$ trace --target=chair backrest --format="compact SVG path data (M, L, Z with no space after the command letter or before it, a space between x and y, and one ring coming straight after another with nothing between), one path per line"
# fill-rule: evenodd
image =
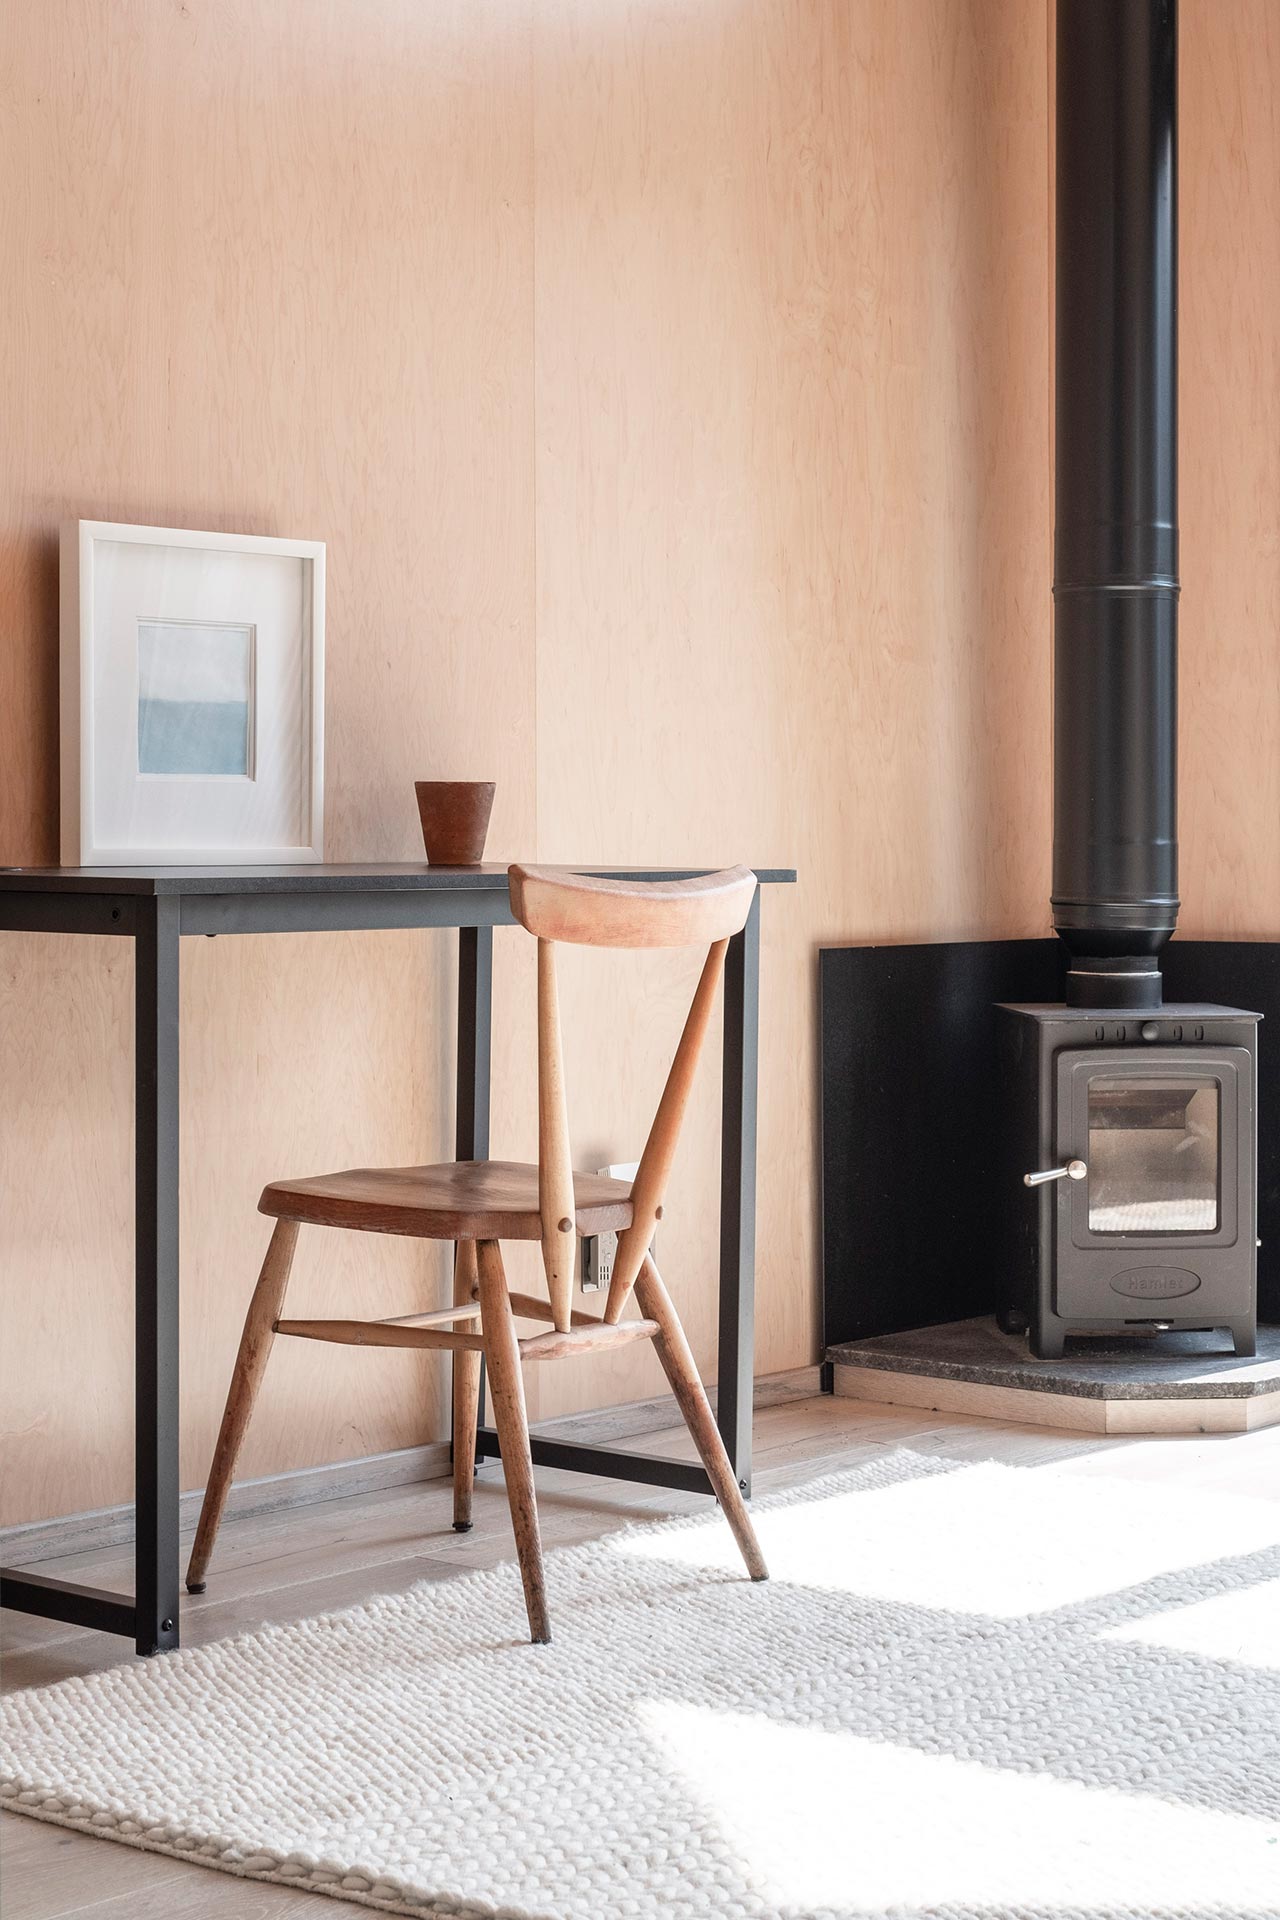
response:
M539 1203L542 1253L554 1323L560 1332L570 1329L576 1250L572 1166L556 977L555 944L561 942L597 947L654 948L710 945L632 1188L633 1223L620 1234L604 1320L614 1325L620 1318L651 1241L659 1217L687 1103L723 969L728 940L745 926L756 888L754 873L742 866L691 880L652 882L605 879L548 868L514 865L509 870L510 897L515 918L538 940L539 1150Z

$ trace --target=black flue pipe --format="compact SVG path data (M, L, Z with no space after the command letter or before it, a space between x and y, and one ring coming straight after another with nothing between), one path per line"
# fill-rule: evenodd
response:
M1178 545L1176 496L1177 114L1176 0L1058 0L1056 46L1056 429L1054 603L1054 925L1069 952L1068 1004L1123 1007L1160 1004L1159 956L1177 916L1176 772Z

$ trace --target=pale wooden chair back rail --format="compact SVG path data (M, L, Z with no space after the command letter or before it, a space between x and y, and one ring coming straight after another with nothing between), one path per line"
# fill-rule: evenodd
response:
M697 878L656 882L631 881L569 873L557 869L515 864L509 870L510 901L517 920L536 937L565 944L634 949L672 948L708 945L742 931L758 884L750 869L737 867Z
M453 1367L454 1527L464 1531L471 1523L480 1365L486 1360L531 1633L534 1642L550 1639L521 1362L561 1359L651 1339L753 1580L766 1578L765 1564L678 1317L649 1253L724 966L728 940L745 926L757 882L749 870L738 868L676 883L627 882L516 865L509 870L514 916L538 941L539 1158L536 1165L489 1161L414 1168L368 1168L268 1185L259 1204L277 1222L247 1315L188 1571L188 1588L201 1591L242 1442L275 1335L354 1345L449 1351ZM555 957L558 942L604 947L708 946L707 956L633 1183L573 1172ZM302 1223L456 1242L452 1305L384 1319L284 1319L281 1312ZM578 1237L609 1229L620 1233L613 1277L602 1317L572 1308ZM539 1240L548 1290L547 1300L508 1289L499 1243L504 1239ZM549 1329L518 1339L515 1317L551 1323ZM642 1318L622 1318L633 1290Z

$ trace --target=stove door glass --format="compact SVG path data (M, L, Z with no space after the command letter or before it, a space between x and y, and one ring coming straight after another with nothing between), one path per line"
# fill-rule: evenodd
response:
M1088 1228L1091 1233L1213 1233L1220 1225L1220 1090L1217 1078L1188 1074L1184 1081L1112 1075L1090 1076L1088 1084Z

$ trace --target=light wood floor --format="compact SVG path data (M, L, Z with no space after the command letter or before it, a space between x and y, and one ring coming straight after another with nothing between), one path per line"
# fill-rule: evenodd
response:
M341 1499L292 1512L225 1523L206 1594L184 1604L184 1645L198 1645L270 1622L302 1617L512 1557L513 1544L498 1467L488 1464L477 1482L474 1531L461 1537L450 1530L450 1491L443 1481ZM756 1493L787 1487L900 1445L947 1458L993 1458L1028 1467L1069 1456L1085 1471L1188 1482L1280 1500L1280 1428L1250 1434L1141 1439L1052 1431L827 1397L799 1399L762 1409L756 1417ZM246 1882L13 1816L0 1819L0 1916L8 1920L274 1920L333 1920L348 1908L330 1899ZM700 1509L705 1500L618 1482L538 1469L543 1536L551 1547L596 1537L640 1517ZM0 1676L6 1691L109 1667L133 1657L121 1640L5 1611L0 1617ZM127 1588L132 1573L127 1549L44 1562L43 1571ZM636 1442L646 1451L688 1455L684 1429L663 1429Z

